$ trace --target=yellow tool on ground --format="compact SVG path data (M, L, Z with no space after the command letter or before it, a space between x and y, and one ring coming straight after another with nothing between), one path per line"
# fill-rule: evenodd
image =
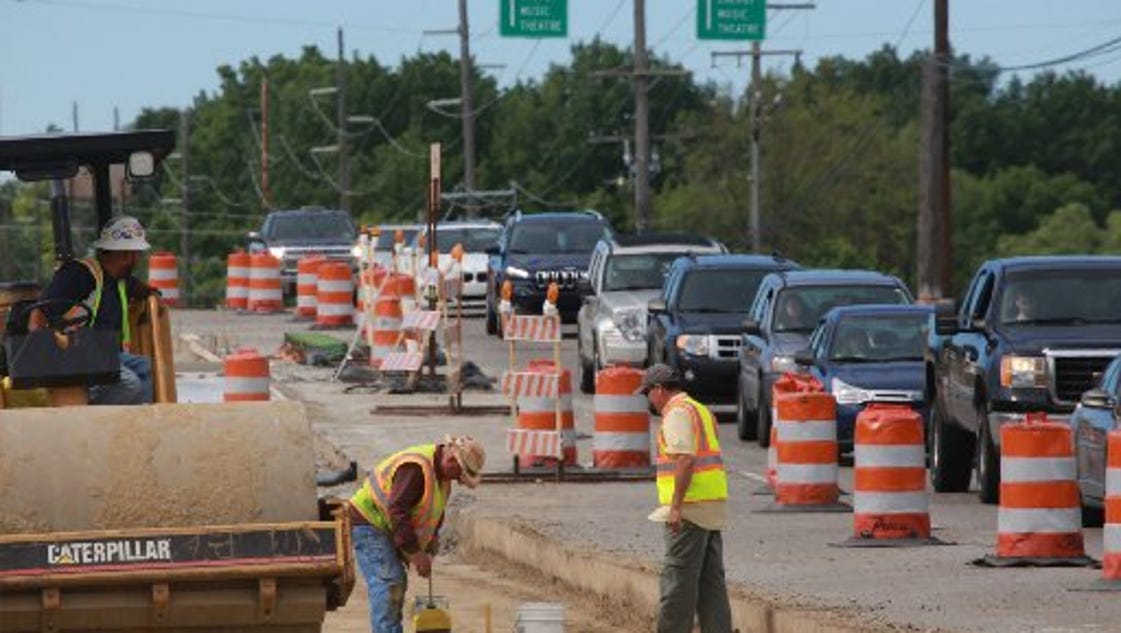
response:
M415 603L413 621L415 633L451 633L452 625L446 602L441 606L437 604L432 592L432 579L429 575L428 584L428 595L426 600L423 596L418 596Z

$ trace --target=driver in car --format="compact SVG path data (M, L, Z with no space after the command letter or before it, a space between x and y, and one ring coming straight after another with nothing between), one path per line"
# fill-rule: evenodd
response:
M114 384L90 386L89 404L145 404L153 401L151 362L147 357L130 353L131 337L128 315L128 299L143 299L155 290L131 275L150 246L140 221L128 216L119 216L106 224L94 244L96 256L66 262L57 269L41 298L54 303L42 309L31 312L28 325L30 331L49 327L48 316L84 320L80 326L101 329L120 330L120 381ZM84 319L86 311L74 304L83 303L88 309L89 319Z

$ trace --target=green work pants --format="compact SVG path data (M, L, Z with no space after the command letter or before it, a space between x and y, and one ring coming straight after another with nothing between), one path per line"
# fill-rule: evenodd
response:
M660 598L657 633L690 633L693 629L695 613L702 633L732 633L730 609L724 571L721 532L704 529L684 520L681 529L676 533L665 527L665 555L660 580Z

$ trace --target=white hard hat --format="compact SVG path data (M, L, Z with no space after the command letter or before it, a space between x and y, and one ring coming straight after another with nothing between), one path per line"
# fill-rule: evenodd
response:
M103 227L99 239L92 244L96 249L114 251L145 251L151 248L147 241L144 227L137 219L129 216L120 216L110 221Z

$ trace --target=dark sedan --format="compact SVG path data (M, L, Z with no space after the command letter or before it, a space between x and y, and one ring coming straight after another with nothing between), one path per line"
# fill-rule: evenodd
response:
M811 337L809 348L796 355L796 361L807 368L837 400L838 443L843 451L851 450L856 417L871 401L910 404L927 419L928 411L924 392L925 376L923 351L933 310L930 306L908 305L861 305L834 308L825 315Z
M1085 392L1070 419L1074 438L1078 482L1082 500L1084 525L1096 527L1102 525L1105 492L1106 470L1106 454L1108 434L1116 428L1121 394L1121 357L1117 357L1107 366L1095 388Z

